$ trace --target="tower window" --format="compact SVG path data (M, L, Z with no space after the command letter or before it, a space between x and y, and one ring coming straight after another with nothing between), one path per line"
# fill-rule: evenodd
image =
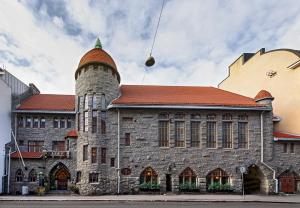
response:
M92 111L92 133L96 133L97 131L97 111Z
M97 98L95 93L94 92L92 99L92 107L93 109L97 108Z
M106 99L105 94L102 94L101 97L101 109L106 109Z
M294 143L290 143L290 153L295 153L295 148Z
M87 93L84 97L84 109L87 110L89 106L88 105L89 101L88 103L88 96Z
M83 161L86 161L88 158L88 145L84 145L83 148Z
M26 128L30 128L32 124L32 118L28 117L26 117L26 125L25 123L26 127Z
M61 118L60 121L60 128L65 128L65 118Z
M106 134L106 113L107 112L103 111L101 113L101 134Z
M86 112L88 111L84 112L84 125L83 129L86 133L88 130L88 112Z
M68 116L67 121L67 128L71 128L72 124L71 120Z
M115 158L111 158L110 161L110 165L111 167L115 167Z

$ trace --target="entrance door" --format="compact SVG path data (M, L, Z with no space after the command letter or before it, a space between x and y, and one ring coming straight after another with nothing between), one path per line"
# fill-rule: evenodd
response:
M67 171L68 170L62 169L61 169L57 172L56 176L57 184L57 190L67 190L67 189L69 174Z
M167 192L171 192L172 190L172 183L171 179L171 177L172 179L171 174L166 174L166 190Z
M290 193L294 193L295 191L295 178L292 174L286 175L284 175L280 177L281 191L281 192Z
M248 168L248 173L246 174L244 174L244 185L245 193L250 194L256 194L261 192L261 183L263 179L263 176L260 170L257 165L253 165Z

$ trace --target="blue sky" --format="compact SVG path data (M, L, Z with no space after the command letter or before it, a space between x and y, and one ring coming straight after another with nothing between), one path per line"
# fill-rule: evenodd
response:
M154 67L145 69L144 63L149 53L161 5L162 0L60 0L34 0L28 1L18 0L0 0L1 9L0 16L0 65L5 65L6 69L26 83L35 83L42 93L74 94L74 73L79 61L83 54L94 46L96 37L100 37L104 49L111 54L117 65L121 76L122 84L140 84L216 86L223 79L227 76L229 66L242 52L255 52L264 47L268 50L279 48L287 48L300 49L300 5L298 0L253 0L249 1L239 0L167 0L165 6L153 54L157 62Z

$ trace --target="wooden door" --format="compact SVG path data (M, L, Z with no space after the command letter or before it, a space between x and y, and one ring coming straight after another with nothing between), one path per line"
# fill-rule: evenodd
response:
M69 175L68 171L64 169L62 169L58 171L56 175L57 185L57 190L67 190L68 181Z
M280 178L281 188L281 192L290 193L294 193L295 191L295 179L293 175L288 175L290 176L283 176Z

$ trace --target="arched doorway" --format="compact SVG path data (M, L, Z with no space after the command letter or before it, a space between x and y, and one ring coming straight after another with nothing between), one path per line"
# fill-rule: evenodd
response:
M68 188L68 182L70 178L70 173L68 169L64 164L60 163L59 163L53 167L49 174L50 178L50 189L53 190L67 190Z
M279 179L279 189L281 192L288 193L295 193L296 191L296 182L297 174L295 172L287 170L280 174Z
M182 191L189 191L196 190L197 188L197 180L196 182L197 177L195 173L191 168L187 167L187 168L183 170L179 176L179 190Z
M244 185L245 193L248 194L254 194L262 192L266 192L263 189L263 185L265 182L265 178L262 172L258 166L256 165L252 165L248 167L247 174L244 174Z

